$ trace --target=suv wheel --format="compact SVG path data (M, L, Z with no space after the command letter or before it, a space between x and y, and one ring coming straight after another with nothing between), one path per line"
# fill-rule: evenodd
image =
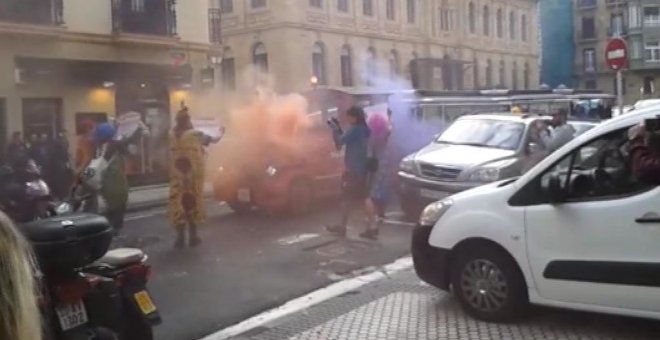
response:
M492 246L478 246L459 251L452 266L451 275L452 290L462 306L471 316L481 320L495 322L509 322L517 320L523 315L528 305L527 288L523 276L514 260L503 251Z

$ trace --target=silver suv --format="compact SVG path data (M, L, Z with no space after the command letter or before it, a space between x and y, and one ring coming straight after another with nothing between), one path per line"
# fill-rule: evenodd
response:
M487 183L518 176L541 160L545 155L537 146L538 131L536 122L540 120L548 122L553 118L548 116L503 114L479 114L463 116L458 119L431 143L417 152L404 158L399 168L400 188L399 192L402 209L409 217L416 218L427 204L458 192L476 187ZM579 122L579 124L591 124L595 127L595 123ZM581 125L579 132L587 131Z

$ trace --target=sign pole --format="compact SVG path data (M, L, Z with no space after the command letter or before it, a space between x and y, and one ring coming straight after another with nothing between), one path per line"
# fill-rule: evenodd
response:
M617 104L619 112L623 113L623 106L624 102L623 95L623 77L622 70L620 69L616 71L616 76L617 98Z

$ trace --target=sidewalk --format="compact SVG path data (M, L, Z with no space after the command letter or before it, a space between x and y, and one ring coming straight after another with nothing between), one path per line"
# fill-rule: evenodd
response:
M129 192L128 208L126 212L133 212L150 209L166 205L169 194L169 187L166 183L162 185L147 186L141 187L131 188ZM204 189L206 197L212 197L212 187L211 183L206 183ZM102 199L99 202L101 209L105 207Z
M481 340L496 339L508 340L515 339L533 340L538 339L657 339L660 326L657 322L623 318L586 313L536 308L530 319L519 324L494 324L477 321L464 314L451 295L437 290L421 283L412 270L408 268L384 279L373 282L297 312L274 320L262 325L256 324L252 328L229 338L235 340L397 340L477 339ZM222 331L203 340L222 340L232 335Z

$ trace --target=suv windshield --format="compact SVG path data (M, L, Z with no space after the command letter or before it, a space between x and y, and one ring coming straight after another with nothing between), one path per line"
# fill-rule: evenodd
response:
M465 119L457 121L448 128L436 141L438 143L478 146L513 150L517 149L522 139L525 124L521 123L490 119Z

